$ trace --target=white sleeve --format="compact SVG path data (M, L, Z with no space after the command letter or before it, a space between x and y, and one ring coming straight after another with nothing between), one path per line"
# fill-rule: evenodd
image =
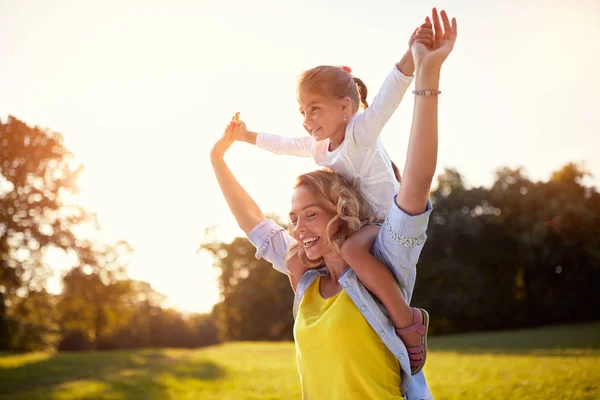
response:
M286 137L262 132L257 133L256 144L258 147L272 152L276 154L291 155L301 157L311 157L311 150L314 139L310 136L295 138Z
M359 144L367 146L374 146L384 126L391 117L399 105L405 93L412 81L413 77L405 76L395 65L393 70L389 73L380 90L373 100L372 104L363 112L357 115L353 131L354 141Z
M258 249L255 255L257 259L263 258L272 264L274 269L284 274L289 275L285 267L285 257L288 247L296 242L288 232L274 221L270 219L265 219L254 227L248 234L249 241Z

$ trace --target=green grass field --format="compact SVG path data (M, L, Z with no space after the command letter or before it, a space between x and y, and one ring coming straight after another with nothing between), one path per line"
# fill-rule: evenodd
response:
M299 399L299 386L293 343L245 343L228 344L195 350L173 350L169 349L84 353L63 353L57 354L35 353L23 355L0 354L0 400L158 399L218 399L229 400L252 399ZM425 369L433 394L437 400L452 399L600 399L600 323L552 327L529 330L448 336L431 338L428 363Z

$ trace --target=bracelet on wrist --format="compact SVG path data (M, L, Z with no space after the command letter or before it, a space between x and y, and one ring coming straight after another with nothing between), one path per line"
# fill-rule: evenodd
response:
M426 90L413 90L412 93L416 95L435 96L436 96L442 93L440 90L434 89L428 89Z

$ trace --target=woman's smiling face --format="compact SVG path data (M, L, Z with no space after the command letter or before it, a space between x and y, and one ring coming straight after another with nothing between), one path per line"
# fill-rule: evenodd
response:
M317 196L308 188L304 186L300 186L296 188L292 197L292 204L290 214L289 213L291 231L296 240L302 244L307 256L311 260L317 260L333 252L327 241L326 227L335 214L323 208Z

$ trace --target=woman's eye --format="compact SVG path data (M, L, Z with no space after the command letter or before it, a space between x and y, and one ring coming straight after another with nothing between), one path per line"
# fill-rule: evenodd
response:
M311 218L315 217L316 213L311 214L307 215L307 218Z

